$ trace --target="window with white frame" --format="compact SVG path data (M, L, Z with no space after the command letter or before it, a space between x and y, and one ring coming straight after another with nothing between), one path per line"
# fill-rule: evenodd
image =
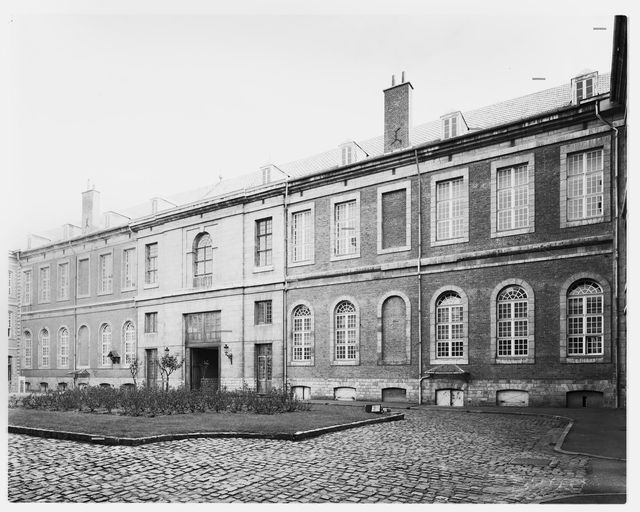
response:
M100 273L100 286L99 293L111 293L113 290L113 257L112 253L100 255L99 263Z
M497 354L499 357L520 356L527 356L529 352L528 342L529 330L528 319L529 315L528 308L528 299L526 291L521 286L508 286L501 291L497 299Z
M291 216L291 258L293 263L298 263L313 260L314 243L313 232L313 218L311 209L293 212Z
M145 284L157 284L158 280L158 243L151 243L145 245Z
M133 248L123 250L123 270L122 289L132 289L136 287L136 250L137 249Z
M133 363L136 358L136 332L134 324L128 320L125 325L123 330L124 344L124 361L125 365L129 365Z
M13 296L14 291L14 287L13 280L14 272L10 270L8 272L8 292L9 296Z
M445 139L457 136L458 134L457 118L458 117L454 116L443 119L443 138Z
M112 330L110 324L103 324L100 329L101 351L101 366L109 366L111 361L108 355L110 353L112 344Z
M209 287L212 285L213 269L213 247L211 237L208 232L203 232L196 237L194 241L194 257L193 262L194 282L193 286L197 288L200 287Z
M352 146L348 145L346 145L342 147L342 165L347 165L353 162L353 150Z
M23 271L23 280L22 301L23 305L30 305L31 303L32 278L32 274L31 270Z
M40 340L41 361L40 368L48 368L50 363L50 340L49 331L46 329L42 329L40 332Z
M462 300L459 294L452 291L442 293L436 303L436 358L459 358L464 357L464 310Z
M577 104L584 100L592 97L598 95L598 75L596 71L592 73L586 74L572 79L572 84L573 88L572 92L573 96L573 103Z
M496 178L497 182L497 231L503 231L529 227L529 173L528 166L525 162L525 164L498 169Z
M466 191L463 177L459 177L452 179L438 182L436 186L436 239L439 241L443 240L456 239L463 237L465 233L466 223Z
M29 369L32 367L32 336L30 331L24 331L23 336L23 362L24 368Z
M594 280L584 279L572 284L567 293L567 356L601 355L604 353L603 332L603 317L604 295L602 287Z
M335 359L338 361L355 361L357 358L358 345L357 336L357 318L355 306L350 301L341 301L335 308L334 324L335 348Z
M567 173L566 198L567 204L566 208L568 221L597 218L603 216L603 152L601 148L567 155L566 169Z
M312 339L312 328L311 323L312 317L310 309L306 305L300 304L293 310L292 315L293 361L311 361Z
M58 332L58 364L59 368L68 368L69 364L69 341L70 343L69 330L63 326Z
M157 318L158 312L149 312L145 314L145 333L157 333Z
M357 200L348 200L350 201L341 202L334 204L334 243L333 252L335 256L340 256L356 254L359 249L359 230L357 214Z
M263 267L272 265L272 218L264 218L256 221L255 254L255 267Z
M58 300L69 300L69 263L65 262L58 265Z
M265 300L263 301L256 301L254 311L254 324L258 325L263 324L272 324L272 300Z
M14 321L14 314L11 310L8 313L8 337L11 338L13 337Z
M50 301L50 267L46 266L39 269L39 303L45 303Z

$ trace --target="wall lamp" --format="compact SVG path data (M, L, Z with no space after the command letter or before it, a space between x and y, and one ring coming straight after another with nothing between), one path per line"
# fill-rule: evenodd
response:
M233 354L232 354L228 345L229 344L225 344L223 347L224 355L227 356L230 362L230 364L232 364Z

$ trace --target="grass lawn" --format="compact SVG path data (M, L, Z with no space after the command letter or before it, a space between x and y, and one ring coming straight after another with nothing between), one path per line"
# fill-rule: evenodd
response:
M60 431L92 434L96 435L132 438L168 434L203 432L249 432L272 433L292 433L379 417L379 414L366 413L363 407L352 406L314 405L310 411L300 411L271 415L262 415L242 413L218 413L212 412L149 417L134 417L111 414L95 414L83 412L64 412L15 408L8 411L8 425L29 427Z

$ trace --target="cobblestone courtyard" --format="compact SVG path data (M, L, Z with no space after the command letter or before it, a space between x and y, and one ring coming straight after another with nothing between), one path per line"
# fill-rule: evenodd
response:
M9 501L74 502L287 502L530 503L561 495L578 493L584 483L589 458L554 453L549 443L558 436L564 424L552 418L503 414L477 414L445 410L424 409L406 411L406 420L343 431L300 442L235 439L200 439L152 444L138 447L110 447L9 434L8 493Z

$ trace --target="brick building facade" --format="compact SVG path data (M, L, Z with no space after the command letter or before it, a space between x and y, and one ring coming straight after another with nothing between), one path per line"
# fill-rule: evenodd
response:
M245 384L263 391L288 382L302 398L420 401L440 405L625 406L626 362L626 98L619 88L627 74L620 63L610 74L587 73L562 86L473 111L446 113L431 123L412 126L411 84L403 80L384 91L384 136L360 142L348 141L333 150L298 162L276 165L168 200L154 198L146 211L101 214L96 190L84 192L82 228L68 227L64 236L17 253L21 286L21 372L31 389L48 389L80 381L109 385L132 383L128 365L137 358L141 365L138 382L156 386L159 378L155 361L167 351L179 355L186 362L171 382L196 388L212 381L232 388ZM623 41L617 22L614 61Z

